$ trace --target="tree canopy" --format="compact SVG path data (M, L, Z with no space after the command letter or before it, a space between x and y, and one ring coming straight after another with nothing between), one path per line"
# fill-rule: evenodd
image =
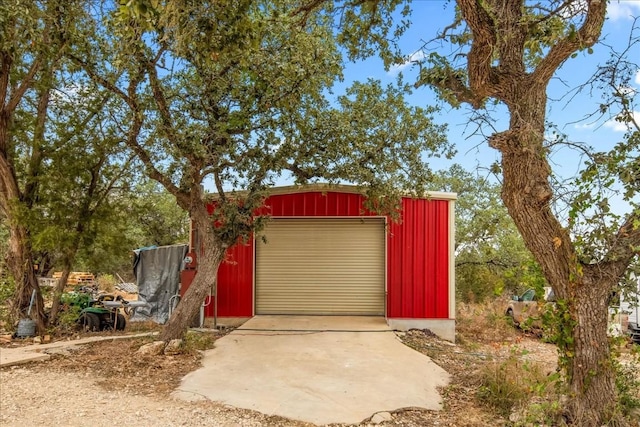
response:
M401 84L384 86L375 81L357 82L341 97L332 97L332 86L341 76L343 62L330 16L315 10L304 11L287 1L221 2L135 2L116 10L103 9L103 15L87 14L84 21L86 45L78 45L69 57L96 83L112 93L121 104L110 112L123 131L125 142L143 164L147 175L161 184L190 215L203 246L199 274L164 331L163 339L181 336L209 288L227 248L260 228L266 219L255 214L273 184L287 177L300 184L317 180L360 184L375 207L392 213L402 192L422 194L431 175L424 154L448 155L453 151L443 135L443 128L432 124L433 108L410 107L403 99L410 87ZM207 213L203 185L211 185L217 194L213 219Z

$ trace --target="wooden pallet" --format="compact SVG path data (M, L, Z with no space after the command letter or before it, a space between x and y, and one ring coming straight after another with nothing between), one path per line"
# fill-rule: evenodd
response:
M95 281L95 277L93 274L86 272L70 272L67 282L67 285L74 285L91 284ZM62 277L62 272L54 272L52 276L53 279L58 279Z

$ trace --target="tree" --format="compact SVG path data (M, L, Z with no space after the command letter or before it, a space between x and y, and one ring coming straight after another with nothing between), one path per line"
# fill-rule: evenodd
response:
M456 246L455 251L457 299L465 301L481 300L491 295L501 294L505 291L516 293L532 287L543 287L544 280L539 273L531 254L526 248L522 239L500 198L501 186L485 177L477 176L458 165L454 165L448 169L435 174L431 184L434 190L454 192L459 196L456 203Z
M37 202L39 190L41 168L45 161L46 132L45 127L51 99L54 77L69 41L69 29L73 27L73 3L52 1L43 6L37 3L3 2L0 6L0 211L7 220L9 228L9 245L6 263L16 283L16 297L14 301L14 313L24 314L30 301L32 292L36 292L36 304L33 312L39 331L44 331L45 319L42 298L34 272L34 259L30 231L21 220ZM21 159L18 153L21 144L27 144L29 156Z
M382 87L377 81L356 84L332 106L327 97L334 81L341 76L341 60L329 19L311 10L301 23L287 1L146 2L142 0L108 13L105 27L95 15L87 15L87 40L92 41L93 56L71 55L90 77L121 98L124 106L113 113L127 129L126 142L144 164L146 173L176 198L178 205L188 212L203 250L198 254L199 272L159 337L165 341L183 336L210 288L227 248L258 231L267 218L255 215L276 180L287 173L301 184L321 178L334 182L345 180L363 185L379 209L395 207L401 190L410 189L420 195L430 174L420 155L424 152L449 153L441 130L428 120L433 109L408 108L402 99L408 87ZM209 214L202 185L209 180L216 189L215 210ZM369 111L378 111L374 118Z
M118 134L113 128L113 122L104 118L109 107L109 93L101 92L68 72L70 93L65 95L58 90L48 118L48 141L50 148L46 164L42 166L41 175L49 180L41 184L38 203L32 207L31 217L37 217L29 225L35 249L43 249L58 256L56 264L62 271L54 292L49 321L54 324L57 317L61 296L80 249L93 247L98 237L95 231L102 222L112 227L117 215L117 210L126 208L121 195L130 191L131 184L136 178L133 166L133 157L121 143Z
M189 242L189 219L187 213L177 205L175 197L165 191L162 186L154 181L142 183L136 187L135 192L137 196L133 201L131 208L131 214L137 224L131 224L131 229L138 242L139 246L161 246Z
M606 15L607 1L554 1L546 2L457 0L457 21L441 34L440 38L458 46L462 53L451 60L435 53L428 56L422 68L417 86L428 85L436 89L440 96L455 106L466 104L481 112L493 100L507 106L509 121L508 130L494 132L488 139L489 145L501 153L502 199L523 238L558 297L567 304L562 326L565 335L559 343L569 381L570 403L568 414L573 423L586 426L600 426L616 415L617 395L607 336L608 298L636 257L640 243L640 210L635 202L628 214L600 229L594 242L598 246L588 249L579 242L571 223L564 225L552 209L553 191L549 180L552 172L545 136L548 85L558 68L578 52L589 50L598 41ZM608 167L624 167L620 172L626 174L638 147L637 138L629 138L627 150L618 150L616 155L605 156ZM637 183L629 185L622 181L629 195L637 193ZM597 199L597 203L607 205L607 200Z

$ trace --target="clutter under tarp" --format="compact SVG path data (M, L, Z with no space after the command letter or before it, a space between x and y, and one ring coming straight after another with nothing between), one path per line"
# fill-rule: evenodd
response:
M165 324L178 301L180 278L180 272L183 266L183 261L188 249L188 245L171 245L173 246L147 247L134 250L135 255L133 268L138 288L138 300L146 303L146 306L137 308L131 320L136 321L152 320L160 324Z

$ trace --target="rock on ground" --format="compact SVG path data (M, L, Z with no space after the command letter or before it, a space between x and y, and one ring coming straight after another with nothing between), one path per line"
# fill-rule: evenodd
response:
M137 354L142 355L157 355L162 354L165 348L165 344L164 341L154 341L154 342L141 346L137 352Z
M390 421L393 419L392 415L388 412L378 412L371 418L371 422L375 424L379 424L385 421Z

